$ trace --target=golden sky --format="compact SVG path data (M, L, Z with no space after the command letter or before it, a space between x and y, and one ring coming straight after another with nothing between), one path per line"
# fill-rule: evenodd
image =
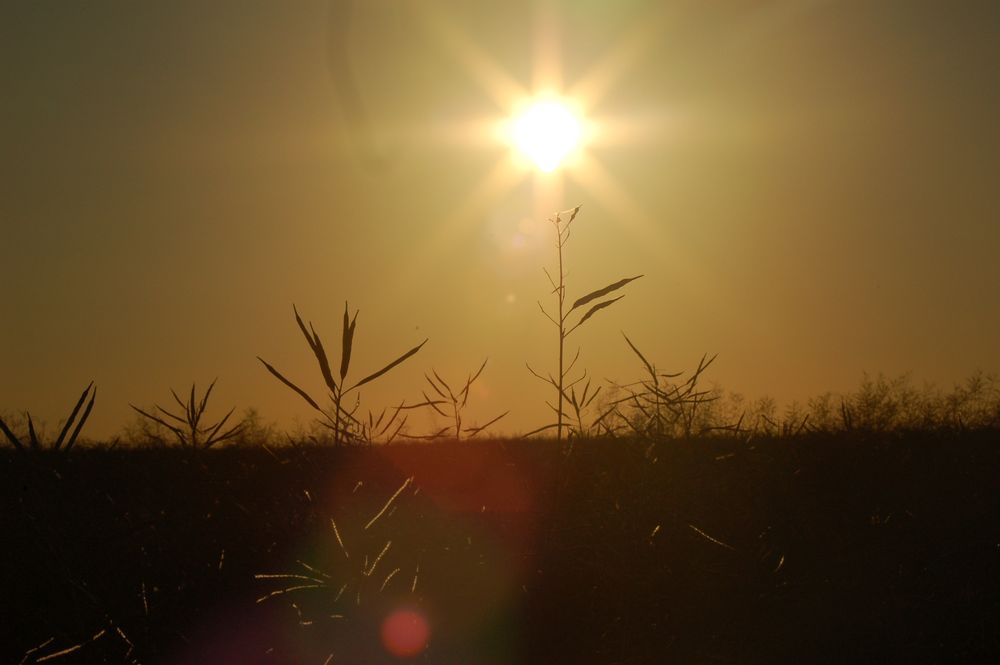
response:
M167 403L169 391L218 378L216 410L254 406L284 426L311 418L308 407L264 371L257 354L317 393L322 381L292 316L292 302L336 350L345 299L360 310L352 374L356 379L429 337L421 353L362 393L364 409L417 400L430 368L455 381L490 357L472 400L472 420L510 409L503 431L529 430L546 422L546 389L524 368L554 369L556 338L535 302L550 299L542 268L555 262L548 213L583 204L567 253L570 298L640 272L624 299L574 334L583 365L598 379L635 380L641 369L619 334L624 331L664 369L691 370L703 352L720 354L709 378L751 397L771 395L783 401L854 388L865 370L948 384L976 370L1000 369L1000 225L998 221L1000 6L993 2L827 1L720 2L379 0L287 3L234 2L10 2L0 9L0 244L3 248L0 410L26 410L54 427L90 379L97 380L98 401L85 434L107 437L133 418L126 404ZM580 106L595 135L570 164L543 178L518 163L495 130L526 97L546 90Z

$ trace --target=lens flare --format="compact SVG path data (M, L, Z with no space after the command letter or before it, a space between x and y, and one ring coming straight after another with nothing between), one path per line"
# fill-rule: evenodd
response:
M389 614L383 622L381 629L381 636L383 645L388 652L397 657L402 658L412 657L421 653L426 646L430 635L430 630L428 622L422 614L416 611L407 609L399 609Z
M555 100L541 100L535 102L513 120L511 130L511 138L514 146L527 157L543 172L550 172L556 169L563 161L580 143L582 132L581 123L577 116L564 104Z

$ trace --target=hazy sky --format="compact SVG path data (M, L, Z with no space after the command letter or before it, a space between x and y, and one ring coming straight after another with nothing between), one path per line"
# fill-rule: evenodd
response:
M490 357L470 414L481 419L511 408L503 430L525 430L546 423L545 389L524 367L554 368L555 337L535 302L549 297L541 267L555 260L545 213L584 204L567 252L570 298L627 275L644 273L620 302L576 333L582 364L598 377L633 381L641 370L618 332L623 330L665 369L690 370L703 352L720 354L709 378L752 397L769 394L783 401L854 388L865 370L949 384L977 369L1000 369L1000 233L997 178L1000 173L1000 4L992 1L730 2L381 0L172 2L6 2L0 9L0 225L4 260L0 269L0 410L30 410L53 428L91 378L100 390L87 435L109 436L132 418L127 403L166 405L170 391L219 377L215 409L254 406L283 425L310 419L309 409L256 362L258 354L318 393L321 379L291 314L293 301L337 353L344 300L361 309L352 374L357 379L429 336L421 353L363 393L365 408L418 399L429 368L455 380ZM491 128L539 85L574 94L601 133L577 163L544 180L518 170Z

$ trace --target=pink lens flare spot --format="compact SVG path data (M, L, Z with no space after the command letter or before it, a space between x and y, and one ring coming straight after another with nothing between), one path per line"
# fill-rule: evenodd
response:
M425 617L416 610L395 610L385 618L381 628L381 636L383 644L387 651L397 657L403 658L415 656L422 652L427 644L430 633L429 625Z

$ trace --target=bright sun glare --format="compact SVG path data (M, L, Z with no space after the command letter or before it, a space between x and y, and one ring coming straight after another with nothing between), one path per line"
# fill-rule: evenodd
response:
M571 152L580 144L582 132L580 119L564 104L554 100L541 100L533 103L512 121L511 136L514 146L543 172L550 172L556 169Z

